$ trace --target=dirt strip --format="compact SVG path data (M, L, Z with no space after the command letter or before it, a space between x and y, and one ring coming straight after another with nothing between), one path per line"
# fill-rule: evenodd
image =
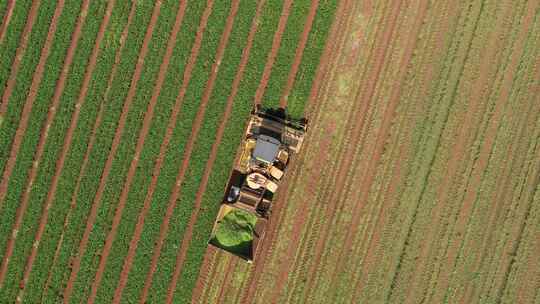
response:
M319 111L321 107L321 103L314 103L321 90L325 87L327 83L322 81L330 72L330 60L336 47L335 40L340 40L341 36L337 31L343 29L343 23L349 19L344 16L351 11L352 1L341 1L338 6L329 34L315 77L306 108L311 108L311 111L306 111L307 115L314 117L319 115ZM284 212L281 210L287 197L282 199L278 198L273 210L273 220L270 221L265 240L257 254L256 258L258 261L251 270L249 275L245 280L243 286L239 291L239 302L246 303L253 299L258 288L265 264L268 259L268 255L272 252L272 244L275 240L278 232L279 223L283 222ZM301 163L306 154L302 154L297 163ZM305 146L309 145L309 141L306 141ZM285 190L288 185L284 185ZM290 184L294 184L294 180Z
M523 52L526 39L525 38L534 19L534 14L535 10L529 10L517 39L518 44L514 49L508 70L505 74L502 89L487 131L485 137L476 165L470 176L471 180L469 183L471 189L479 189L480 182L488 162L501 118L504 106L508 100L513 79L515 73L519 64L519 59ZM446 265L454 265L458 253L458 249L463 241L468 224L466 221L470 218L470 214L472 210L472 205L477 195L477 191L472 190L467 192L455 226L455 230L454 234L458 236L449 246ZM444 293L447 289L451 272L442 270L438 279L437 290L441 291L435 294L435 302L443 299Z
M272 46L271 50L268 56L260 83L256 91L254 99L255 104L261 104L263 95L269 81L272 68L278 53L282 38L287 22L293 0L284 0L283 8L282 11L276 32L274 34Z
M26 265L22 281L19 285L21 289L17 298L18 303L22 299L22 295L30 274L39 246L40 241L45 229L48 219L48 213L52 205L58 184L59 179L65 162L66 157L72 142L74 132L77 126L80 113L80 109L85 100L92 73L96 64L97 58L102 40L104 36L105 30L109 22L115 0L109 2L102 22L100 26L91 56L84 77L81 89L68 131L67 131L59 158L57 159L55 173L52 180L51 186L47 195L45 203L43 206L42 214L31 252ZM76 46L68 51L67 58L72 58ZM88 0L83 5L83 16L88 9ZM80 28L76 28L80 32ZM69 59L66 59L67 64Z
M348 137L351 139L347 149L352 149L352 152L345 151L338 169L335 184L336 191L330 193L328 200L332 202L323 217L330 223L335 216L339 208L337 202L346 190L347 178L355 157L355 152L360 145L361 135L367 120L366 115L370 112L369 108L373 105L371 101L375 92L375 88L379 82L380 76L386 55L390 45L392 36L400 9L401 1L397 0L399 2L390 5L393 9L386 20L387 25L384 27L385 31L381 34L381 45L375 45L371 55L373 58L368 59L368 63L373 61L371 72L366 73L368 78L364 81L366 84L357 94L357 99L356 103L360 108L353 111L358 116L354 118L357 122L353 126ZM320 259L322 258L324 247L330 234L330 228L322 229L322 236L319 237L316 246L314 255L314 261L311 265L309 272L307 286L307 290L314 288L313 284L317 281L317 276L313 275L317 270L320 265Z
M180 171L167 208L165 217L160 227L160 231L158 239L155 244L153 251L150 268L145 279L143 290L139 302L145 304L152 284L153 275L157 267L162 247L168 231L168 226L178 199L182 182L188 166L190 157L192 152L195 140L193 130L184 151L183 160ZM165 143L169 142L175 125L171 122L176 122L176 118L184 97L191 78L192 71L195 65L202 42L203 37L213 6L213 0L208 0L207 4L198 28L194 44L192 48L190 57L184 71L182 86L177 97L173 115L168 127ZM156 180L148 192L146 199L150 201L144 203L150 203L152 194L154 190L158 175L154 174ZM154 170L162 164L163 159L156 162L156 166ZM166 151L166 146L162 145L160 153Z
M45 145L48 138L49 129L54 119L60 100L75 52L82 31L82 27L86 18L89 4L89 0L85 0L82 5L81 12L78 18L76 26L71 38L71 42L67 52L66 58L55 89L53 98L46 119L44 126L42 128L36 152L34 156L33 164L30 170L27 183L21 199L19 207L17 208L15 221L10 239L8 241L6 250L0 271L0 287L6 275L7 269L14 247L18 232L22 223L24 215L28 206L28 202L30 198L31 188L37 175L39 164L45 149Z
M312 0L310 8L299 43L296 50L294 59L288 77L287 81L286 86L282 94L280 101L280 108L287 108L288 98L290 93L294 85L298 69L302 61L303 53L307 43L311 30L317 11L319 4L319 0Z
M409 281L410 286L405 299L406 303L412 303L416 300L413 298L415 287L419 288L418 281L420 276L424 275L424 269L428 262L427 257L432 248L435 243L435 234L439 231L440 219L440 215L447 200L450 193L450 184L458 170L457 169L460 164L464 159L466 147L470 147L474 139L474 135L472 125L478 123L473 118L479 111L483 96L490 91L491 84L488 81L489 70L493 68L493 57L500 48L497 47L500 43L499 35L497 30L493 30L491 37L486 40L490 41L485 54L482 58L477 78L473 87L478 89L474 91L467 106L468 110L466 111L463 125L458 130L457 142L451 150L450 156L446 168L446 174L444 174L437 190L436 206L432 209L430 228L424 241L421 243L420 254L417 260L419 262L416 270ZM499 29L504 18L498 18L497 29ZM509 9L507 13L512 12Z
M141 50L140 50L134 74L131 81L130 86L122 111L112 144L104 169L97 192L93 201L90 213L87 219L86 227L82 237L76 257L74 258L71 273L65 289L63 292L64 303L68 303L70 298L77 275L80 268L81 260L85 252L87 244L97 216L97 212L100 204L101 198L105 188L107 179L110 172L117 148L118 148L131 104L135 95L138 81L141 75L145 57L147 53L152 34L160 12L161 1L156 1L151 19L146 31Z
M17 76L21 61L28 45L29 37L32 30L34 24L36 20L38 8L40 4L40 0L35 0L32 4L27 18L26 23L21 36L21 39L15 53L15 58L12 64L9 77L6 83L5 91L3 93L0 105L0 118L4 116L7 110L8 103L16 83ZM11 2L15 2L14 0ZM1 44L1 37L0 42ZM1 127L1 120L0 125Z
M178 251L175 267L171 281L168 288L166 303L172 303L174 294L176 287L191 240L193 233L194 226L201 208L202 196L206 187L214 162L217 156L217 152L224 130L225 124L220 123L220 127L224 127L217 130L216 138L212 146L209 159L201 180L201 185L197 193L192 213L182 240L181 246ZM212 67L212 71L202 98L199 110L196 117L192 130L191 140L193 140L192 147L197 136L202 124L204 118L204 114L209 100L212 93L220 63L223 57L233 26L235 18L237 14L240 2L239 0L232 0L231 9L227 18L225 27L218 46L215 63ZM224 116L227 120L222 120L223 123L228 120L227 112L228 108L226 108Z
M229 286L231 283L231 276L234 271L235 270L239 260L237 257L233 256L234 257L231 257L225 271L224 280L219 292L219 294L216 303L225 303L225 296L227 291L229 291Z
M83 159L82 163L72 195L71 200L70 207L65 217L61 237L56 247L53 260L45 286L42 295L42 303L44 300L43 296L46 296L52 276L52 270L55 266L62 246L65 233L69 225L72 213L76 206L77 202L77 196L81 183L82 179L85 174L90 154L92 151L96 139L96 135L102 120L104 109L104 101L108 99L110 91L112 87L113 81L116 75L118 65L120 61L125 42L127 38L128 30L134 15L136 6L136 2L133 2L130 11L127 22L120 37L119 47L116 53L113 65L102 102L100 104L97 116L92 129L90 137Z
M357 193L361 196L357 199L355 196L352 201L357 201L361 204L355 208L353 212L350 228L346 233L345 242L344 246L340 252L332 279L330 281L333 287L337 282L336 275L343 271L344 263L344 254L347 254L351 249L356 232L360 225L361 211L368 198L369 192L377 173L376 171L384 151L385 143L388 137L396 114L396 110L401 98L401 93L408 67L417 43L419 34L428 8L428 1L421 1L413 28L409 33L407 38L407 42L401 62L397 78L401 81L393 87L393 90L384 113L375 144L372 148L371 157L368 161L367 172L364 176L359 190ZM389 38L395 27L397 18L394 18L389 25ZM400 11L401 1L395 8L398 13ZM375 236L371 241L377 240ZM382 205L381 209L386 208ZM384 55L380 58L384 59Z
M205 294L203 289L207 286L210 279L215 277L215 269L216 271L215 263L218 258L218 256L216 248L212 246L209 246L204 256L204 260L203 260L195 287L192 293L192 303L205 303L205 299L203 297Z
M6 33L7 29L8 26L12 16L15 5L16 0L8 0L8 1L5 14L0 27L0 44L2 43Z
M13 141L8 159L6 163L0 184L0 208L2 207L7 191L8 183L15 165L17 156L25 134L29 121L33 105L37 97L38 90L42 80L46 62L50 53L51 48L54 36L56 32L57 24L63 9L65 0L59 0L56 7L52 20L49 27L45 43L42 49L39 62L36 68L25 104L23 108L20 121ZM0 287L1 285L2 279L0 279Z
M91 286L91 291L88 299L88 303L94 303L97 293L114 240L116 236L116 232L120 223L127 199L132 181L135 175L138 164L138 161L144 145L146 137L149 132L156 104L162 88L176 42L176 38L181 26L185 11L186 5L186 1L183 0L176 15L175 23L171 34L167 43L166 51L161 65L159 69L158 76L150 102L148 104L143 120L143 125L138 137L134 155L129 167L127 175L113 219L111 228L107 234L104 246L101 253L98 268L96 272L94 280ZM126 259L134 258L129 256Z

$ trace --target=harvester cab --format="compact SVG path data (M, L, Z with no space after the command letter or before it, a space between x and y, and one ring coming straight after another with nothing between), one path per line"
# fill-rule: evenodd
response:
M209 244L252 262L256 252L265 235L265 229L272 212L273 198L279 187L291 159L301 148L307 128L307 123L305 119L296 120L291 118L286 114L284 109L264 109L258 106L252 111L241 145L241 148L228 182L218 215L213 228Z

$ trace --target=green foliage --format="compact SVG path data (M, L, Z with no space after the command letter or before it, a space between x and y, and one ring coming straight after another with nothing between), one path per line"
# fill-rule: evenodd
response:
M227 214L217 225L215 235L211 242L213 242L220 247L240 255L243 256L248 256L250 255L253 238L254 229L257 219L254 215L239 209L234 209Z

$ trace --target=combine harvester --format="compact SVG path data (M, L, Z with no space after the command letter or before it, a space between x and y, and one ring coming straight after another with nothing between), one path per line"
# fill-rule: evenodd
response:
M285 172L292 157L299 152L303 142L307 123L306 119L293 120L286 114L284 109L263 109L257 106L252 112L250 119L241 144L241 150L229 179L219 212L213 228L209 244L233 254L246 260L251 263L264 237L267 224L272 211L273 199Z

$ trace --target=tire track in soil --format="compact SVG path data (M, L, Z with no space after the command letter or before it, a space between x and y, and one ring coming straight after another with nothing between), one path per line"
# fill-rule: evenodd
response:
M454 234L458 236L448 247L447 261L446 265L453 265L454 268L459 248L465 236L465 233L468 228L468 221L472 208L472 204L476 197L477 192L474 189L478 189L490 157L498 127L501 120L504 108L508 100L515 73L519 64L520 55L523 53L525 41L524 37L528 32L534 18L534 10L530 10L523 24L517 40L519 44L515 47L511 61L504 78L501 92L485 136L480 153L470 177L468 189L473 189L473 190L467 191L460 211L455 226ZM441 271L437 282L441 287L435 288L441 292L447 290L451 273L445 271ZM436 292L435 299L442 300L443 295Z
M289 246L284 260L282 260L277 272L277 281L276 285L273 289L272 299L276 300L280 299L284 288L288 282L289 275L291 264L294 265L296 257L295 253L299 249L295 246ZM304 212L300 212L295 216L295 220L292 227L290 244L297 244L300 239L306 223L310 215ZM323 136L323 139L318 140L313 138L318 144L319 149L317 158L320 163L327 163L331 142L331 137L327 134ZM346 12L339 12L340 25L336 22L329 37L336 37L334 41L341 41L343 35L347 32L344 27L344 24L349 17L342 17ZM307 187L314 189L317 187L316 182L320 180L324 169L322 166L320 169L313 172L310 178L312 186ZM297 210L307 210L309 205L317 197L304 197L301 205ZM297 50L305 46L304 36L306 40L310 30L305 27L302 40ZM285 197L276 205L284 205L290 193L287 193ZM283 96L287 96L294 83L290 83ZM272 239L273 245L268 251L273 253L276 239ZM348 11L353 11L350 8L351 3L343 4L343 9L349 7ZM332 51L335 52L339 43L333 45ZM296 180L291 182L287 188L289 188L296 183ZM341 29L341 35L337 36L336 30ZM293 75L294 64L289 76ZM298 64L301 62L301 52L298 60ZM301 164L306 157L304 152L302 159ZM294 81L294 75L288 79ZM316 95L309 99L313 101ZM320 107L320 103L318 103L314 106ZM306 142L305 150L309 144ZM281 218L279 224L285 219ZM312 3L312 9L316 4ZM312 193L316 196L316 190ZM316 111L320 111L319 107Z
M127 22L120 37L119 47L116 53L110 76L109 78L104 96L100 104L97 116L93 126L87 148L83 157L81 168L79 172L75 187L73 191L71 200L70 207L65 217L61 237L56 247L52 265L51 265L50 269L54 268L60 252L61 247L63 243L64 234L70 222L71 215L76 206L77 196L81 183L82 177L85 175L86 169L90 154L92 152L96 137L97 131L101 123L104 110L104 101L107 100L117 71L117 68L121 58L121 54L128 34L128 30L134 15L136 6L136 2L133 2L130 11ZM42 294L46 296L52 275L52 271L50 271ZM42 296L42 302L45 300Z
M152 16L143 40L143 44L139 53L137 62L126 99L123 106L119 121L106 163L101 177L99 186L93 201L90 213L87 219L86 227L79 245L78 252L72 263L72 268L69 279L63 293L64 302L68 304L78 272L80 268L81 260L85 252L93 226L95 222L102 195L105 188L107 179L111 169L113 160L120 142L124 127L127 119L127 115L135 94L138 81L141 75L145 57L147 53L152 34L159 15L161 5L161 1L157 1L154 6Z
M234 256L232 256L226 268L223 284L220 289L220 290L216 303L225 303L225 297L226 293L228 290L231 283L230 277L234 271L238 262L238 258Z
M175 22L167 44L165 55L159 69L157 80L154 87L154 90L144 116L142 129L140 130L135 149L135 152L129 168L115 213L112 221L112 225L107 235L104 246L100 255L98 267L93 281L91 287L88 303L94 303L107 261L120 222L130 189L131 184L136 172L138 161L144 145L146 137L149 132L156 104L162 88L176 42L176 38L181 26L186 7L186 1L182 1L177 12ZM126 258L126 262L131 263L134 257L136 246ZM119 283L125 285L127 281L127 273L122 272ZM139 230L139 238L142 231L142 224ZM136 242L139 242L137 237Z
M247 66L255 35L257 31L262 10L266 0L259 0L256 10L256 12L251 24L250 30L248 34L246 45L242 52L242 55L239 66L231 87L231 92L227 100L225 109L222 120L218 128L215 143L221 142L226 124L231 114L234 100L235 99L244 73ZM202 272L204 268L201 268L198 282L193 292L192 303L198 303L196 300L203 295L207 285ZM209 259L212 259L213 266L212 269L212 275L209 277L212 278L217 268L216 262L220 257L220 251L216 255L216 250L212 247L208 247L205 257L210 255ZM211 156L214 149L212 147Z
M329 201L337 201L340 197L344 197L343 193L346 191L347 177L351 169L356 153L354 153L360 145L362 131L366 122L366 115L373 104L369 101L373 98L387 52L388 51L401 5L401 0L397 0L397 2L390 6L393 10L386 21L385 32L382 33L382 43L378 47L374 45L374 49L367 62L374 60L372 72L367 75L367 85L358 92L356 104L361 108L353 112L358 116L349 136L351 139L348 147L341 156L342 160L337 171L335 186L337 190L329 194L330 196ZM326 229L322 229L322 236L319 237L315 249L315 259L308 271L307 290L311 290L318 277L313 274L316 272L323 254L323 250L330 233L329 226ZM324 216L325 219L334 219L338 208L337 204L334 203L329 206ZM347 153L350 148L352 150Z
M80 113L80 109L84 103L93 71L97 61L97 57L99 53L100 46L104 36L105 31L110 19L115 1L113 0L108 3L104 17L100 26L84 77L83 82L71 121L70 125L65 137L60 156L57 158L55 173L52 179L51 185L44 204L37 232L32 249L25 268L23 278L20 284L19 296L17 298L18 303L23 295L24 289L28 281L32 267L38 251L40 242L47 223L49 210L52 206L61 173L62 172L66 157L72 142L74 132L77 126ZM68 58L72 58L75 50L76 46L68 51ZM83 5L83 12L88 11L88 0ZM71 66L71 59L65 62ZM81 29L77 28L78 33L79 35ZM60 93L57 97L59 102Z
M63 92L77 46L82 31L82 27L86 19L89 4L89 0L85 0L82 4L81 11L76 24L62 69L58 80L56 86L52 100L51 105L47 114L46 120L42 128L36 152L34 156L33 164L30 170L26 185L21 200L20 204L16 212L15 222L13 227L11 236L8 241L0 270L0 286L2 285L6 275L9 262L14 248L17 235L23 220L24 215L27 209L32 187L36 177L40 162L44 152L50 126L55 118L56 112L60 102L60 98ZM63 0L57 6L63 7ZM35 243L33 247L39 246Z
M510 160L505 161L502 173L500 178L496 180L496 185L495 189L497 189L492 195L491 199L494 203L493 209L489 212L486 232L482 238L479 252L482 253L477 255L472 265L475 267L474 272L479 270L481 258L483 258L487 253L488 247L494 234L488 232L495 229L496 220L499 218L505 197L511 192L507 189L509 185L509 179L510 170L516 161L514 158ZM472 294L476 288L468 284L465 287L463 294L460 300L461 303L469 303ZM509 144L507 152L507 155L516 155L512 152L516 145L515 141ZM519 138L522 138L522 134ZM466 300L466 302L462 301Z
M515 191L519 193L515 208L514 218L518 218L515 225L509 224L512 226L508 233L509 237L503 246L501 256L492 281L487 293L493 289L496 294L495 303L500 303L507 287L508 279L516 259L523 235L525 227L528 221L532 207L535 191L540 181L540 176L538 173L539 166L533 161L527 166L520 166L518 172L519 177L523 176L523 181L518 188L510 192L511 196L510 199L511 203ZM526 114L522 122L520 138L526 133L533 138L538 138L538 134L535 128L539 121L538 103L533 101L528 106L529 108L521 112ZM532 159L538 159L538 149L538 140L529 142L524 154L527 160ZM532 75L539 75L540 61L537 60ZM505 222L511 219L513 215L504 215ZM524 201L523 206L519 205L519 201ZM462 243L460 252L465 245ZM525 174L520 173L525 168ZM528 185L530 179L532 180L532 184ZM531 123L534 127L530 131ZM518 143L524 143L521 139ZM532 146L532 153L529 152ZM530 154L535 155L530 158ZM533 169L533 173L529 172ZM524 194L525 190L528 193Z
M385 144L391 130L392 123L395 118L397 108L400 102L401 92L407 73L407 69L413 56L413 52L419 39L418 36L421 30L428 8L428 1L422 1L418 9L418 15L416 16L412 31L408 35L407 44L404 51L397 78L400 82L393 89L388 105L383 114L379 133L372 151L369 155L372 155L371 159L367 162L368 166L367 171L363 178L358 191L356 193L361 197L357 199L353 195L353 201L364 203L368 201L369 192L377 174L377 168L384 152ZM363 205L353 209L352 220L350 225L351 229L347 230L343 249L340 251L337 265L330 281L332 284L330 289L335 288L336 276L343 271L344 263L343 255L350 251L360 223L361 217L360 211L363 210ZM374 228L373 234L369 244L376 244L380 236L379 231ZM366 260L369 261L373 255L373 246L368 246L368 250ZM388 194L392 195L398 185L393 183ZM381 206L379 215L377 220L381 219L381 215L384 216L384 206ZM397 22L393 21L390 25L390 33L392 33ZM401 2L395 7L396 11L400 11ZM370 263L363 263L364 267ZM400 163L397 170L400 171ZM398 20L397 17L391 20Z
M254 104L261 104L264 93L270 78L271 71L279 50L282 38L287 22L293 0L284 0L283 8L282 11L276 32L274 34L271 51L268 55L261 81L256 91L254 99Z
M390 202L394 198L399 185L406 173L403 167L403 163L398 161L395 167L387 169L391 177L387 190L383 193L379 192L377 196L383 195L382 201L378 211L373 211L377 214L370 232L368 227L363 233L360 243L367 243L364 260L359 263L360 271L357 281L353 290L353 300L362 288L362 278L367 278L371 266L379 245L379 241L383 232L384 224L387 219L387 210L396 206ZM393 91L389 101L389 106L384 113L382 127L385 133L382 137L378 136L377 143L379 146L378 161L382 155L384 147L384 142L391 131L391 123L395 116L408 69L407 69L414 55L414 51L419 42L422 28L429 6L428 1L423 1L418 8L418 12L415 18L416 22L413 26L413 30L407 41L407 46L400 66L400 70L397 77L400 81ZM402 143L398 141L395 150L399 147L397 159L405 159L406 155L410 152L410 145L406 143ZM428 70L425 79L432 79L432 71ZM365 195L365 202L369 193L367 191L356 193ZM351 247L356 232L351 233ZM401 135L402 132L398 131L401 134L397 137L409 138L409 135ZM360 223L350 225L356 230ZM407 130L411 128L406 126L398 129ZM400 125L407 124L407 121L401 121ZM372 168L376 171L377 164L374 164ZM404 116L403 120L408 119ZM338 273L334 273L334 278L337 274Z
M516 257L520 248L526 226L529 220L529 219L533 205L533 201L536 188L540 181L540 176L538 173L538 165L536 169L533 165L527 167L527 172L525 176L524 183L521 185L520 198L525 190L529 193L523 195L529 195L525 209L518 224L511 232L515 232L514 241L507 242L507 244L502 251L508 253L503 256L502 263L499 263L499 267L502 268L500 273L502 274L500 285L497 289L496 303L500 304L503 298L505 292L508 287L508 283L509 277L516 261ZM527 114L528 117L531 113L537 114L533 121L538 121L538 111L533 111L532 103ZM527 185L527 180L529 176L533 181L529 189L524 189ZM535 142L533 151L537 153L538 142ZM537 171L531 174L528 170L536 170ZM524 121L528 121L527 117Z
M289 292L289 296L288 300L294 301L290 297L294 297L297 287L294 282L300 280L300 278L305 278L309 279L306 274L307 262L312 259L306 256L312 251L314 243L314 238L318 235L315 231L307 234L299 249L298 257L294 261L293 268L298 274L290 278L291 282L287 283L293 287ZM343 37L345 33L350 33L350 21L348 21L352 14L349 14L349 16L344 18L340 18L341 25L337 27L340 29L339 35L335 33L330 36L338 38L336 38L332 50L334 52L343 47ZM360 47L361 41L352 48L349 53L343 60L345 60L345 65L351 65L356 62L360 53ZM318 230L322 222L315 220L321 215L314 213L309 218L306 231L313 231ZM334 180L337 174L336 170L339 163L338 161L325 172L330 173L326 179L330 181ZM321 200L322 197L326 197L332 186L324 181L320 182L326 185L325 189L314 199ZM367 10L363 13L367 20L372 13L370 7L374 4L367 2L361 6ZM337 90L333 84L334 89L322 88L320 93L323 97L318 99L327 99L328 93ZM350 114L346 116L346 121L342 123L345 126L349 126L354 111L350 111ZM333 79L335 76L335 71L323 76L327 79ZM345 144L344 147L338 149L337 154L342 155L347 147ZM359 32L358 41L365 40L363 32ZM322 77L317 76L313 83L316 88L315 82L320 81ZM317 94L316 92L312 91L311 99L314 100ZM319 112L321 103L314 105ZM360 66L354 69L358 71L363 67ZM347 10L350 12L354 11L353 7ZM321 60L321 65L326 64ZM337 123L331 121L331 125ZM322 142L323 146L328 143ZM347 26L342 25L347 22ZM328 57L333 55L324 55ZM327 82L336 82L331 80ZM325 151L319 151L320 154ZM320 212L323 212L322 207ZM309 107L306 109L309 111ZM340 157L335 158L340 159Z
M330 233L328 229L320 229L320 225L324 225L322 220L320 221L314 221L310 230L322 230L323 236L319 237L318 235L313 234L313 238L317 237L317 242L313 245L314 239L309 239L305 241L306 245L305 252L311 252L315 244L315 260L309 268L308 273L315 273L322 257L324 247L326 243L326 239ZM339 150L337 157L338 161L332 169L332 176L329 180L335 180L347 172L342 172L347 168L343 168L342 163L346 154L354 154L363 143L365 139L358 139L355 145L347 144L343 145L344 147ZM355 125L350 123L354 117L354 113L358 113L369 112L370 109L367 105L364 109L360 110L363 104L357 102L353 104L353 108L347 118L346 126L349 126L343 138L350 137L351 128ZM320 196L319 200L329 200L330 196L336 194L331 192L332 187L339 187L341 184L342 190L346 186L346 182L342 180L341 182L334 182L332 186L327 186ZM330 219L329 226L331 222L335 217L335 213L343 207L336 204L330 204L323 216L317 216ZM358 44L357 50L347 57L347 64L352 64L357 60L360 53L360 49ZM307 282L307 290L312 290L313 286L316 282L318 276L305 275ZM368 58L365 62L370 62L373 55L373 50L376 45L374 44L367 54ZM355 69L355 73L360 73L368 65L360 66ZM359 90L356 90L354 98L359 99ZM378 36L379 30L377 30L375 36ZM367 8L373 4L366 4ZM363 83L363 75L360 82ZM303 265L304 269L308 266ZM378 29L382 30L383 26ZM369 116L368 120L372 119ZM372 13L367 14L371 15Z
M15 5L16 0L8 0L6 11L2 21L2 23L0 27L0 44L2 43L6 33L7 29L8 26L12 16Z
M386 273L391 276L390 285L385 297L388 302L393 293L397 280L407 247L408 240L411 236L418 212L419 204L418 202L422 199L425 189L426 181L428 180L430 172L428 172L421 178L425 179L424 186L421 190L419 198L411 216L411 222L407 228L408 230L405 236L405 239L401 247L400 251L394 271ZM462 75L465 64L467 61L476 32L484 3L482 2L478 10L478 13L474 19L475 21L472 31L464 51L461 65L453 63L459 56L457 55L452 56L451 65L456 67L461 70L456 74ZM446 125L453 102L462 77L458 77L451 94L450 104L446 107L445 118L444 120ZM435 147L439 147L441 138L442 138L445 125L443 125L437 139ZM469 14L471 14L473 7L470 5L466 15L467 20L471 20ZM433 165L435 155L432 155L430 160L428 160L430 166ZM452 43L456 32L455 30L449 42ZM454 47L458 53L459 51L459 44ZM449 69L447 73L452 74L453 70Z
M25 26L23 30L19 44L16 50L15 57L11 67L9 77L5 86L5 90L2 96L0 107L0 119L4 116L7 111L8 103L16 83L17 76L21 61L28 45L29 37L36 19L40 0L35 0L32 4L26 22ZM0 43L2 42L2 38L0 38ZM2 123L0 122L0 128ZM14 3L15 1L11 1Z
M149 210L155 188L157 184L157 181L166 152L168 148L182 103L182 99L177 99L175 104L169 121L164 139L160 147L160 151L157 158L153 169L151 182L141 211L139 215L135 230L130 242L128 253L124 262L120 276L119 282L115 290L113 299L113 303L120 303L123 291L127 282L130 270L132 266L139 240L143 230L145 217ZM162 85L165 79L165 72L167 68L174 49L174 45L178 33L180 29L185 12L187 1L182 1L179 7L176 18L163 62L160 68L160 73L156 87L152 99L154 103L156 102L161 90ZM189 81L184 74L184 83L186 86Z
M33 105L37 97L38 90L43 76L46 62L49 56L58 21L63 10L65 0L59 0L55 9L48 31L47 37L41 52L39 61L35 71L26 101L21 113L21 117L18 128L17 128L8 159L6 163L0 184L0 208L2 207L5 196L7 192L8 183L15 165L17 156L25 133L27 128ZM2 281L0 278L0 287ZM7 100L5 103L7 108Z
M444 208L446 200L450 194L450 184L456 174L458 168L465 155L465 148L471 146L471 140L474 140L474 134L472 126L476 121L473 122L473 118L479 112L483 95L490 90L491 85L488 81L489 70L493 67L493 57L498 49L496 47L500 40L496 39L498 34L497 30L492 30L492 36L487 40L491 42L488 47L485 56L482 56L481 66L478 73L479 77L477 78L473 87L482 88L474 91L469 104L463 120L464 124L458 130L457 142L451 152L442 181L439 185L437 191L436 205L432 211L430 228L427 235L420 248L420 254L417 259L418 263L418 267L413 274L410 281L410 286L405 299L405 303L412 303L415 289L420 287L415 285L419 279L420 275L424 274L424 269L428 262L427 257L433 246L435 235L441 222L439 221L440 215ZM503 24L501 22L497 24L497 29ZM456 8L454 4L452 11ZM502 21L502 18L498 19Z
M172 303L174 294L178 280L180 276L193 233L194 226L201 208L203 194L205 192L213 165L217 156L218 148L223 135L226 123L232 110L232 100L228 99L224 115L216 133L216 138L211 148L210 156L208 160L194 204L194 209L192 213L182 240L182 242L177 254L176 262L171 280L168 288L166 303ZM216 54L216 60L211 69L212 72L206 86L194 123L188 145L189 149L186 160L186 170L196 140L200 129L204 120L204 115L216 81L218 72L219 66L224 55L240 4L240 0L233 0L231 4L231 9L227 18L224 30L220 39ZM185 174L181 174L181 180L183 181ZM173 202L176 206L176 198ZM177 184L182 182L179 180Z
M265 264L271 251L272 244L276 238L278 224L282 222L284 214L281 210L284 202L286 201L286 197L282 198L277 198L273 211L273 217L269 224L269 228L265 237L266 241L262 245L260 249L257 253L257 262L251 270L238 292L238 298L237 302L246 303L253 298L258 287ZM343 16L350 11L351 1L344 0L339 3L329 35L315 77L308 101L305 108L309 109L316 96L323 90L323 86L329 85L321 81L330 73L330 59L335 47L330 37L336 37L336 40L340 40L344 31L338 32L339 29L343 28L343 24L347 18L341 18L337 16ZM321 103L314 103L312 111L306 111L307 116L318 116L320 113ZM300 155L298 163L302 163L306 153ZM293 173L291 175L293 179L290 184L294 184L296 175ZM285 180L282 187L284 189L288 188L288 184ZM295 168L290 168L291 172L295 172ZM310 143L306 141L306 146Z
M203 102L201 101L200 107L194 122L194 126L185 148L181 167L167 207L166 213L161 226L158 241L156 241L153 251L150 268L145 279L143 290L139 302L145 304L152 284L153 275L157 267L162 246L167 235L169 223L176 205L176 202L180 194L180 188L186 172L195 141L194 134L199 131L194 129L196 125L200 126L202 122ZM168 144L174 128L179 110L188 87L192 72L200 50L204 33L213 7L213 0L208 0L199 25L197 30L196 37L183 77L183 82L176 100L173 117L168 126L165 142ZM155 184L150 188L145 199L148 199L150 204L151 196L148 195L154 192ZM163 159L156 161L155 171L159 163L160 168ZM154 174L152 179L156 178L155 183L157 183L157 176L159 175ZM162 147L164 152L167 148L162 146L160 149L160 155ZM215 69L215 62L212 71L212 73ZM209 99L203 96L203 98Z
M208 284L209 279L215 277L216 267L215 263L221 256L214 246L209 246L205 254L204 258L195 287L192 293L192 304L201 303L206 303L206 297L207 293L204 292Z
M282 94L280 101L280 108L286 108L288 101L288 97L294 85L297 73L300 65L302 61L303 53L307 43L311 30L317 11L319 4L319 0L312 0L311 3L310 9L307 16L303 31L300 38L299 43L296 50L294 59L288 77L287 81L286 86Z

